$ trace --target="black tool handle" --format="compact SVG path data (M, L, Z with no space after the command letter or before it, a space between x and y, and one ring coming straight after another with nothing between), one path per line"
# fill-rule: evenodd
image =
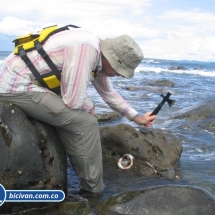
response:
M162 102L158 105L150 115L150 116L155 115L157 115L161 108L164 104L167 100L168 102L169 96L170 98L171 93L168 92L166 96L165 97L162 93L161 96L162 98L163 96L163 98Z

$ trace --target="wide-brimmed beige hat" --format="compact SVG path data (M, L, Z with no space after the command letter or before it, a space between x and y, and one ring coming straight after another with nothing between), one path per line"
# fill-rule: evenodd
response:
M134 71L138 65L139 65L143 58L143 53L139 46L138 45L130 36L126 35L122 35L113 39L108 38L104 40L101 41L101 45L102 53L104 56L108 61L113 69L118 73L123 76L127 78L130 78L134 76Z

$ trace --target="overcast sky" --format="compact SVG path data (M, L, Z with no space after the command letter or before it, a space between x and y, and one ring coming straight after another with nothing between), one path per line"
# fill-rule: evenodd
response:
M145 58L152 58L182 60L192 60L215 61L215 0L61 0L57 1L51 0L38 0L34 1L24 0L0 0L0 51L13 51L13 45L12 40L21 35L55 24L62 25L69 24L73 24L92 31L102 39L109 37L112 38L123 34L127 34L134 38L143 50Z

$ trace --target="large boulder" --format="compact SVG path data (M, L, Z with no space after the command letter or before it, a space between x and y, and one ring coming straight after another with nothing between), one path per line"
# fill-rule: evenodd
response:
M97 214L103 215L122 214L149 215L147 214L156 215L180 215L184 214L189 215L215 215L215 200L212 195L202 188L189 186L178 186L168 185L166 186L162 186L152 187L137 191L130 191L113 196L107 198L100 203L97 208Z
M63 145L54 128L46 124L33 119L29 119L21 109L9 103L0 103L0 158L0 182L6 190L30 189L32 190L43 189L58 189L63 190L66 194L67 188L67 157ZM6 202L1 208L1 210L11 204Z
M147 129L137 130L131 126L126 124L120 124L116 126L105 126L100 128L100 132L102 145L104 165L112 165L113 167L117 167L117 163L120 158L125 154L131 154L134 158L134 163L132 167L132 170L137 173L144 175L148 175L157 174L169 179L172 179L176 177L175 168L180 158L183 149L181 141L177 137L172 134L166 134L160 129L153 129L151 130Z

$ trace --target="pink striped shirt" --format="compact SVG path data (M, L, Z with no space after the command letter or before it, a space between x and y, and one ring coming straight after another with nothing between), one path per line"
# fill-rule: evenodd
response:
M101 69L101 52L100 39L91 33L81 28L75 29L71 28L71 29L53 35L44 43L43 47L51 59L62 73L61 78L61 95L64 102L67 107L73 109L81 109L89 112L93 107L93 102L87 97L87 89L90 83L91 82L105 102L114 110L131 120L137 113L113 88L109 78L99 71L95 79L90 72ZM51 92L47 89L39 86L35 83L35 78L29 69L21 59L20 57L11 53L2 63L0 66L0 93L8 93L12 94L30 92ZM36 50L31 51L26 53L40 74L44 74L50 71L50 69Z

